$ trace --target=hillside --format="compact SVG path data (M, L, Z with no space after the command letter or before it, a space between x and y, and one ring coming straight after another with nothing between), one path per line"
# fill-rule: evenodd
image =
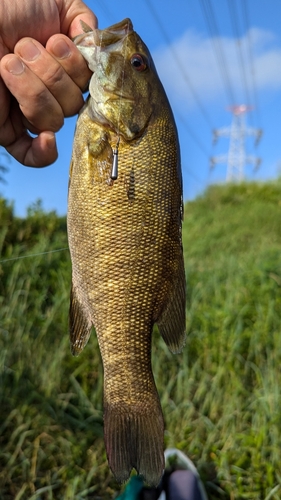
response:
M281 266L281 180L273 183L212 186L202 197L186 204L183 237L188 288L187 311L187 344L182 354L173 357L155 331L153 346L153 367L166 421L165 446L175 446L187 453L197 466L205 483L210 499L237 499L278 500L281 494ZM68 338L68 302L70 283L70 262L67 244L65 219L43 212L39 204L31 207L25 220L15 218L12 206L0 199L0 499L112 499L120 490L107 467L102 435L102 367L95 334L79 358L71 357Z

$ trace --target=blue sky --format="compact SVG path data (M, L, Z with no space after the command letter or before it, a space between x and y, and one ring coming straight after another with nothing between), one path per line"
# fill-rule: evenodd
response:
M225 108L230 105L244 103L257 106L252 112L247 114L248 127L264 129L259 146L255 149L253 137L246 140L247 153L260 157L262 162L258 171L254 174L252 165L245 166L245 178L258 180L271 179L281 174L281 32L280 28L281 8L280 0L190 0L141 0L137 1L127 0L87 0L87 4L93 9L99 20L99 28L104 28L127 17L131 18L135 29L149 47L173 109L178 128L181 150L185 200L193 198L204 190L210 183L223 182L226 177L226 164L219 164L211 172L208 161L211 156L227 153L229 145L228 138L220 138L217 144L213 145L213 129L231 126L232 114ZM0 162L7 164L9 171L5 176L7 184L0 184L0 193L6 198L14 202L16 215L24 216L27 207L41 198L44 210L56 210L58 214L65 215L67 208L67 196L68 174L76 117L66 119L63 129L57 135L59 157L56 163L44 169L33 169L24 167L12 159L8 161L1 155ZM212 5L216 25L209 26L202 7L207 4ZM244 64L244 75L241 63L241 57Z

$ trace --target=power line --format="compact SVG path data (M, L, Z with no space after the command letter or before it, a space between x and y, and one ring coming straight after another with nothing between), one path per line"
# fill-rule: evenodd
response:
M200 0L200 2L205 19L212 43L213 49L218 62L218 65L222 75L225 89L227 97L229 104L233 104L235 101L233 89L232 87L225 56L222 46L216 21L212 6L210 0Z
M207 158L209 158L209 154L207 150L201 142L199 138L197 136L193 131L184 118L179 111L177 111L177 115L179 119L185 127L188 133L196 143L199 148Z
M240 38L238 26L237 13L235 3L233 0L228 0L228 4L234 37L237 39L235 44L240 68L244 89L246 99L246 103L251 106L251 102L246 73L243 55L242 51Z
M103 12L106 18L108 18L110 21L110 23L115 22L116 22L116 20L110 11L105 3L100 0L95 0L95 4L98 4Z
M184 79L189 87L193 96L205 119L209 127L213 128L211 121L191 83L190 79L184 71L182 65L182 63L167 34L155 10L149 0L145 0L154 20L157 24L164 40L165 40L182 74ZM197 145L197 146L203 153L209 159L209 154L199 138L197 136L192 129L188 124L182 115L177 109L177 115L179 119L182 123L186 129L189 135ZM199 180L190 170L186 169L184 170L190 175L198 182L203 185L204 185L203 181Z
M152 5L149 0L145 0L146 3L161 33L163 38L166 42L169 48L180 71L192 94L192 95L198 106L207 123L211 129L213 128L212 123L207 112L204 107L199 98L192 84L190 79L187 74L183 69L182 62L179 57L177 52L174 48L171 41L164 28L156 12L156 11Z
M259 124L260 122L260 116L259 109L258 96L255 75L254 60L253 56L251 40L250 33L250 27L248 9L248 5L247 0L241 0L242 10L247 36L248 57L250 64L250 73L252 82L254 101L254 108L257 116L257 120Z
M193 173L191 169L187 168L184 164L182 167L183 172L187 173L190 177L191 177L199 184L200 184L205 187L206 185L207 184L203 182L203 180L198 177Z

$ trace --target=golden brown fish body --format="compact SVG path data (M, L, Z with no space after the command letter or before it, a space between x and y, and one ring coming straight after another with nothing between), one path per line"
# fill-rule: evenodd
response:
M134 467L150 484L155 485L160 481L164 466L163 447L163 417L151 367L151 339L153 324L157 323L164 340L173 352L180 351L184 343L185 315L185 282L181 235L182 203L182 187L177 133L170 107L147 48L132 28L128 19L103 31L98 30L79 36L75 42L94 72L90 84L90 96L78 119L74 142L69 190L68 231L72 265L72 287L70 313L70 334L73 354L78 354L87 342L93 324L96 329L104 367L104 429L106 449L110 466L118 481L125 481ZM117 180L112 180L113 151L118 144L119 172Z

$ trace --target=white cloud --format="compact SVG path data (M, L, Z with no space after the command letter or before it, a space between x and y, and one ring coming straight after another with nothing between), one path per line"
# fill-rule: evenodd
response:
M247 37L250 37L254 67L254 73L257 91L281 89L281 48L275 35L268 31L252 27L249 32L238 41L232 38L224 37L217 39L207 38L193 31L189 30L169 47L154 51L153 56L159 75L171 100L184 101L190 106L195 103L187 81L188 78L200 100L205 103L219 99L227 100L224 81L214 50L214 45L222 47L224 54L229 76L237 101L245 101L244 87L239 58L237 54L237 43L240 43L244 59L247 79L250 92L252 88L252 67L249 61L249 54Z

